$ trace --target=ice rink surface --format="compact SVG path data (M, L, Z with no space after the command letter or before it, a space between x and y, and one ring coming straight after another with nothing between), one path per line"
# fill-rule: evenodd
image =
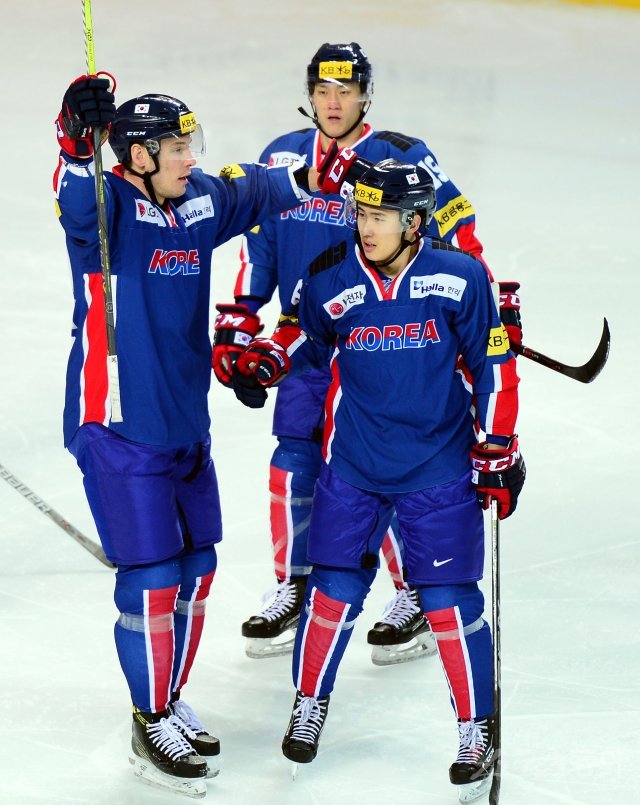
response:
M504 771L501 802L510 805L633 803L639 744L639 531L634 510L637 485L638 316L640 119L638 88L640 12L551 3L421 1L406 6L381 0L324 3L204 2L94 0L96 63L117 75L119 101L147 92L163 91L185 99L208 131L208 153L202 166L214 173L229 161L252 161L275 135L307 125L299 115L305 65L322 41L360 41L374 64L375 89L370 123L426 139L445 171L474 203L486 257L498 279L520 280L526 344L568 363L584 362L596 347L605 314L611 325L613 352L601 377L587 387L520 358L522 412L518 427L529 476L515 516L503 524L503 701ZM310 803L379 805L394 801L443 805L457 801L446 772L457 751L457 735L439 662L430 658L391 669L373 667L365 635L393 592L385 571L380 571L341 668L318 758L293 781L279 748L294 696L288 658L257 661L246 659L239 624L261 606L260 595L272 586L266 479L273 443L270 433L271 400L261 413L243 409L228 390L216 385L211 392L214 449L221 487L225 533L200 654L185 696L223 744L222 773L209 786L208 800L224 805ZM8 805L72 803L134 805L188 800L152 791L133 780L127 761L130 726L128 694L112 642L112 574L4 482L0 486L0 630L1 662L0 801ZM62 232L54 214L51 178L57 158L53 121L68 82L85 70L80 0L23 0L0 8L0 59L3 93L0 271L0 461L88 536L96 536L75 462L61 447L61 412L72 306L68 264ZM239 243L219 249L213 275L213 300L230 301Z

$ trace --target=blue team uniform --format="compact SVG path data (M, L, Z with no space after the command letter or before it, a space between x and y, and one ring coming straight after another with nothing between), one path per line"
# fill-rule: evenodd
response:
M328 366L330 353L326 350L324 360L311 362L294 376L287 377L278 389L272 431L279 439L279 446L273 457L270 477L272 536L277 574L280 578L309 571L306 557L310 501L320 461L319 452L323 426L323 405L331 380ZM349 233L344 224L344 200L339 196L317 194L297 208L271 217L243 237L240 269L234 289L235 300L246 302L254 312L271 298L277 288L282 309L289 305L306 267L319 256L339 247ZM475 234L475 214L472 205L440 167L433 153L422 140L395 132L374 130L366 123L362 135L352 147L360 157L374 163L389 157L425 167L433 177L437 200L437 210L429 226L429 234L443 239L477 256L481 255L482 247ZM301 158L314 167L322 158L320 134L315 128L285 134L273 141L261 154L260 161L272 165L292 164ZM400 567L394 575L396 585L402 584ZM289 522L289 534L279 526ZM400 537L390 534L393 542Z
M331 383L326 401L322 468L315 490L307 555L313 566L294 650L294 684L308 696L325 696L332 690L338 666L375 573L368 559L379 551L378 522L387 522L395 508L404 542L407 580L417 588L438 646L458 718L479 718L492 713L491 635L482 617L483 601L477 585L483 569L483 520L472 485L469 452L475 442L474 417L488 434L511 435L516 425L518 380L513 353L494 301L487 272L479 261L440 241L424 238L406 268L392 280L376 271L351 241L314 262L302 286L297 316L307 338L331 347ZM456 369L461 354L473 381L477 410L471 413L465 378ZM291 359L305 363L306 344L299 337ZM281 326L295 326L295 310L283 318Z
M89 160L75 160L62 152L54 178L57 211L66 236L71 265L74 297L73 342L68 363L64 420L64 442L76 458L83 473L86 492L105 552L117 566L115 600L120 613L115 629L116 646L135 706L145 712L161 712L187 680L202 632L205 604L217 565L215 546L222 536L218 488L210 447L207 399L211 370L211 343L209 335L210 275L213 249L268 216L298 204L301 198L288 169L249 165L231 165L220 178L192 169L184 195L157 207L125 177L121 165L104 175L105 195L123 422L111 421L106 361L107 347L93 165Z

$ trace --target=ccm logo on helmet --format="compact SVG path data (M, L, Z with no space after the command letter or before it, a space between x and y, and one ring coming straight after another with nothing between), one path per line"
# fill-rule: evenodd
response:
M174 276L178 274L189 275L198 275L200 272L198 250L192 250L187 251L177 250L167 251L160 249L156 249L148 269L148 273L170 276Z

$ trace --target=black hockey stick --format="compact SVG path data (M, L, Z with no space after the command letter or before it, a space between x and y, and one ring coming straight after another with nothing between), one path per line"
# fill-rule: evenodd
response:
M498 504L496 499L492 499L490 504L491 526L492 560L492 620L493 642L494 698L494 721L493 740L496 759L493 766L493 777L489 797L490 805L498 805L501 779L501 655L500 632L500 536L498 510Z
M607 320L605 317L601 338L599 344L591 358L584 364L580 366L570 366L548 357L524 345L511 344L512 351L559 373L583 383L590 383L596 378L603 368L608 358L610 343L610 333Z
M38 496L26 485L22 482L5 467L0 463L0 476L11 486L38 509L72 537L77 542L110 569L116 567L106 557L101 547L83 534Z
M108 239L108 231L104 185L102 155L101 150L104 130L96 126L92 132L94 169L99 242L105 313L107 345L107 373L109 384L109 395L111 406L111 422L123 422L121 406L118 361L115 336L115 322L111 278L110 255ZM94 75L96 71L95 61L93 27L91 7L91 0L83 0L83 14L87 70L88 74Z

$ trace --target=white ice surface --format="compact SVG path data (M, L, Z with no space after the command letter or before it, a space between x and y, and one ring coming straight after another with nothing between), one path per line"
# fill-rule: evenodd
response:
M521 442L530 473L516 515L503 524L503 605L504 803L522 805L632 802L638 763L638 570L637 480L638 320L640 106L638 100L640 13L551 3L355 0L345 2L194 2L94 0L97 65L117 74L120 99L159 90L185 98L207 127L209 151L204 163L213 173L229 161L252 160L276 134L306 125L299 113L305 64L322 41L361 41L375 66L375 96L369 117L373 125L423 137L476 207L479 233L496 277L521 281L526 344L569 363L582 363L596 346L605 314L612 328L612 352L607 368L592 386L582 385L521 359ZM457 796L446 775L458 742L439 662L432 659L386 669L371 665L365 634L391 594L391 583L380 573L342 665L318 759L293 782L279 749L293 697L288 658L252 662L244 656L239 624L260 606L260 594L271 585L266 492L271 404L261 413L243 409L228 391L216 385L211 392L214 443L226 530L201 650L185 697L223 742L222 774L209 785L209 800L228 803L454 803ZM112 574L6 484L0 485L0 801L4 803L152 803L176 801L134 782L128 765L129 701L112 642ZM0 291L0 461L86 534L96 537L78 471L61 444L61 414L71 312L70 280L62 232L54 214L51 177L57 158L53 124L66 83L85 69L79 0L23 0L0 7L0 69L2 77ZM213 299L229 301L237 265L237 241L218 250L213 282Z

